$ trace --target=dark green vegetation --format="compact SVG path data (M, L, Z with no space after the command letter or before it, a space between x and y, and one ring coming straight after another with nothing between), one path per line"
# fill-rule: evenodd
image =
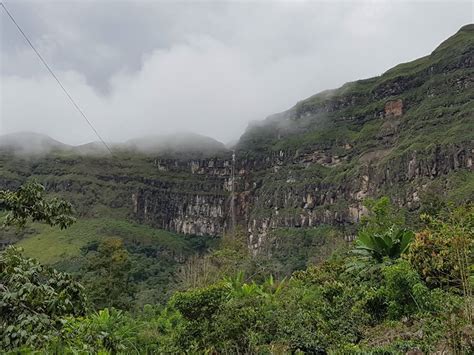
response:
M152 303L165 300L178 287L178 283L174 276L186 260L193 256L197 256L208 251L216 243L216 239L196 236L184 236L121 220L108 218L97 218L95 219L80 219L68 229L61 230L37 223L33 224L17 234L16 230L3 231L3 234L20 239L16 244L24 250L24 254L62 271L66 271L83 278L87 289L93 290L96 286L93 281L97 273L102 273L101 268L89 265L99 253L102 245L118 240L127 256L129 265L126 271L126 278L130 288L125 308L140 307L147 303ZM99 304L113 305L113 300L105 294Z
M175 293L168 302L153 306L147 305L131 313L116 308L128 306L131 288L127 275L131 267L130 258L120 238L106 239L88 261L88 270L94 272L92 278L83 278L94 285L88 292L69 276L22 256L18 249L11 247L0 253L0 336L2 349L15 351L111 353L341 353L366 353L394 354L416 349L426 352L447 351L454 353L468 353L474 351L473 336L473 310L474 208L470 206L440 212L435 216L422 215L422 229L408 240L399 217L386 198L367 203L371 210L360 229L356 250L371 251L361 257L353 252L338 251L328 260L292 274L290 278L276 281L272 276L264 276L264 272L246 252L238 232L233 238L224 239L222 245L211 253L193 261L183 271L181 279L190 290ZM28 194L34 189L27 187L19 191L2 195L15 198L26 193L29 200L41 200L42 196ZM117 306L95 312L90 309L106 303ZM385 238L374 247L373 240L386 235L391 236L389 244ZM10 211L12 207L0 200L3 209ZM400 231L404 235L397 240L393 231ZM402 244L395 254L392 246ZM45 208L55 205L45 202Z
M72 207L70 203L55 198L48 201L44 198L44 187L37 183L32 183L21 186L16 192L0 190L0 200L2 205L2 209L8 211L2 227L6 227L14 225L21 228L31 219L33 221L43 221L52 226L58 225L63 229L68 227L75 221L72 215Z
M103 273L106 268L101 265L93 265L94 259L103 247L115 240L120 244L122 250L128 261L123 277L129 289L126 293L126 306L122 303L125 308L139 307L146 303L152 303L165 300L179 286L173 276L188 258L207 252L217 242L214 238L195 236L184 236L138 224L122 219L105 217L101 218L81 218L74 224L75 219L71 217L72 209L71 204L55 197L48 200L45 196L44 188L40 184L33 182L21 186L17 192L0 191L0 209L9 211L4 218L4 228L0 232L3 241L14 242L24 250L25 254L59 270L68 272L81 277L91 292L97 289L94 281L97 275ZM98 305L113 305L116 300L110 298L107 293L96 299ZM32 223L24 229L18 229L27 223L43 221L48 224ZM52 228L57 225L63 228L70 226L66 229Z

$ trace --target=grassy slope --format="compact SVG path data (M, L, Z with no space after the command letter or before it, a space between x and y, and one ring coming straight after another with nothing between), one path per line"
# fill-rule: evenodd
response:
M109 237L119 237L123 239L126 245L136 244L157 246L168 250L175 253L187 254L192 252L192 237L187 237L141 225L123 220L108 218L97 218L95 219L80 219L68 229L62 230L41 224L34 224L30 227L33 229L32 235L19 241L17 245L23 248L26 255L33 257L46 264L53 264L63 260L81 256L81 249L90 243L102 240Z
M103 240L112 237L122 238L132 260L131 281L136 286L134 304L139 306L148 303L163 302L178 286L176 274L181 266L190 256L207 252L216 245L218 239L211 237L198 237L181 235L130 222L125 219L119 219L104 217L98 218L79 219L71 228L63 230L36 223L32 224L22 236L17 245L23 248L25 255L35 258L45 264L49 264L60 270L79 274L83 273L82 269L86 264L89 253L94 253L95 246Z

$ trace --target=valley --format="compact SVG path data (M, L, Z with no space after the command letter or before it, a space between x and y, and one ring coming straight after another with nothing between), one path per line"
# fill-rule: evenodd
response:
M140 147L134 142L124 145L115 145L113 157L100 149L84 154L84 147L73 148L45 139L47 152L34 157L19 155L12 144L6 144L0 157L2 168L0 184L3 188L14 188L30 178L35 178L53 193L60 193L74 204L79 216L98 217L105 215L117 216L176 233L205 236L223 236L231 227L231 190L234 183L235 220L248 231L248 245L257 253L273 229L282 228L309 228L324 224L335 226L348 236L364 214L363 199L387 195L399 206L417 212L430 204L433 197L459 203L474 200L472 174L474 154L472 120L474 109L472 25L467 25L427 56L409 63L401 64L378 77L349 83L338 89L324 92L299 102L292 108L249 126L235 147L236 163L232 168L232 151L209 138L182 136L181 141L189 142L187 146L165 148L177 138L146 138ZM233 167L235 171L234 182L231 173Z
M42 349L46 354L67 349L81 353L258 353L267 354L302 353L321 354L334 353L421 354L451 349L453 354L472 350L472 234L474 190L474 25L468 24L437 47L430 55L396 66L377 77L355 81L299 101L289 109L250 124L235 144L227 146L209 137L188 133L137 138L123 143L68 145L42 134L25 132L0 136L0 217L10 216L13 225L0 229L0 295L8 322L0 324L5 349ZM29 292L38 296L43 318L25 306ZM54 329L35 345L36 329ZM33 323L26 332L16 310ZM55 223L56 213L71 224ZM23 291L10 293L4 284Z

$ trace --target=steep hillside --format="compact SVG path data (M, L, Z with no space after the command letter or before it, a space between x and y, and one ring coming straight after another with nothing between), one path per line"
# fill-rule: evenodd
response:
M68 152L55 152L39 157L18 157L7 150L0 153L0 186L13 188L33 176L46 185L49 191L59 193L74 203L80 215L90 218L106 216L126 218L178 233L217 236L222 235L232 224L232 185L235 192L235 220L249 230L249 244L258 252L289 228L311 228L322 224L331 225L348 234L364 212L362 201L366 198L387 194L399 205L411 210L422 209L438 200L459 202L474 199L473 161L474 155L474 25L467 25L427 56L398 66L378 77L349 83L338 89L320 93L298 103L288 111L274 115L248 129L235 147L236 161L233 169L232 154L219 144L206 143L210 150L189 152L156 150L155 140L131 143L153 148L148 153L126 148L117 149L113 157L86 155ZM235 174L234 185L231 177L234 169Z
M409 63L401 64L378 77L346 84L341 88L324 92L302 101L286 112L271 116L261 123L250 127L240 140L238 147L242 178L253 182L253 187L245 191L240 200L246 207L246 219L251 230L251 243L256 247L261 244L270 229L285 226L313 226L323 223L346 225L359 220L364 211L362 200L367 197L388 194L401 206L414 210L434 197L457 201L474 199L474 178L471 171L474 152L474 25L468 25L440 45L432 54Z

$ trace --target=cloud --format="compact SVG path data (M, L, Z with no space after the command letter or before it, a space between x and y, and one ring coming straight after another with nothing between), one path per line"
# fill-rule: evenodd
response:
M379 74L394 65L427 54L440 42L470 20L471 3L346 2L244 3L173 3L90 1L73 3L38 2L7 4L73 96L105 139L109 141L120 141L142 135L191 131L226 141L240 137L248 122L288 108L298 101L324 89L336 87L347 81ZM2 14L0 108L1 118L0 133L28 130L47 134L66 143L79 144L97 139L88 126L67 100L59 88Z

